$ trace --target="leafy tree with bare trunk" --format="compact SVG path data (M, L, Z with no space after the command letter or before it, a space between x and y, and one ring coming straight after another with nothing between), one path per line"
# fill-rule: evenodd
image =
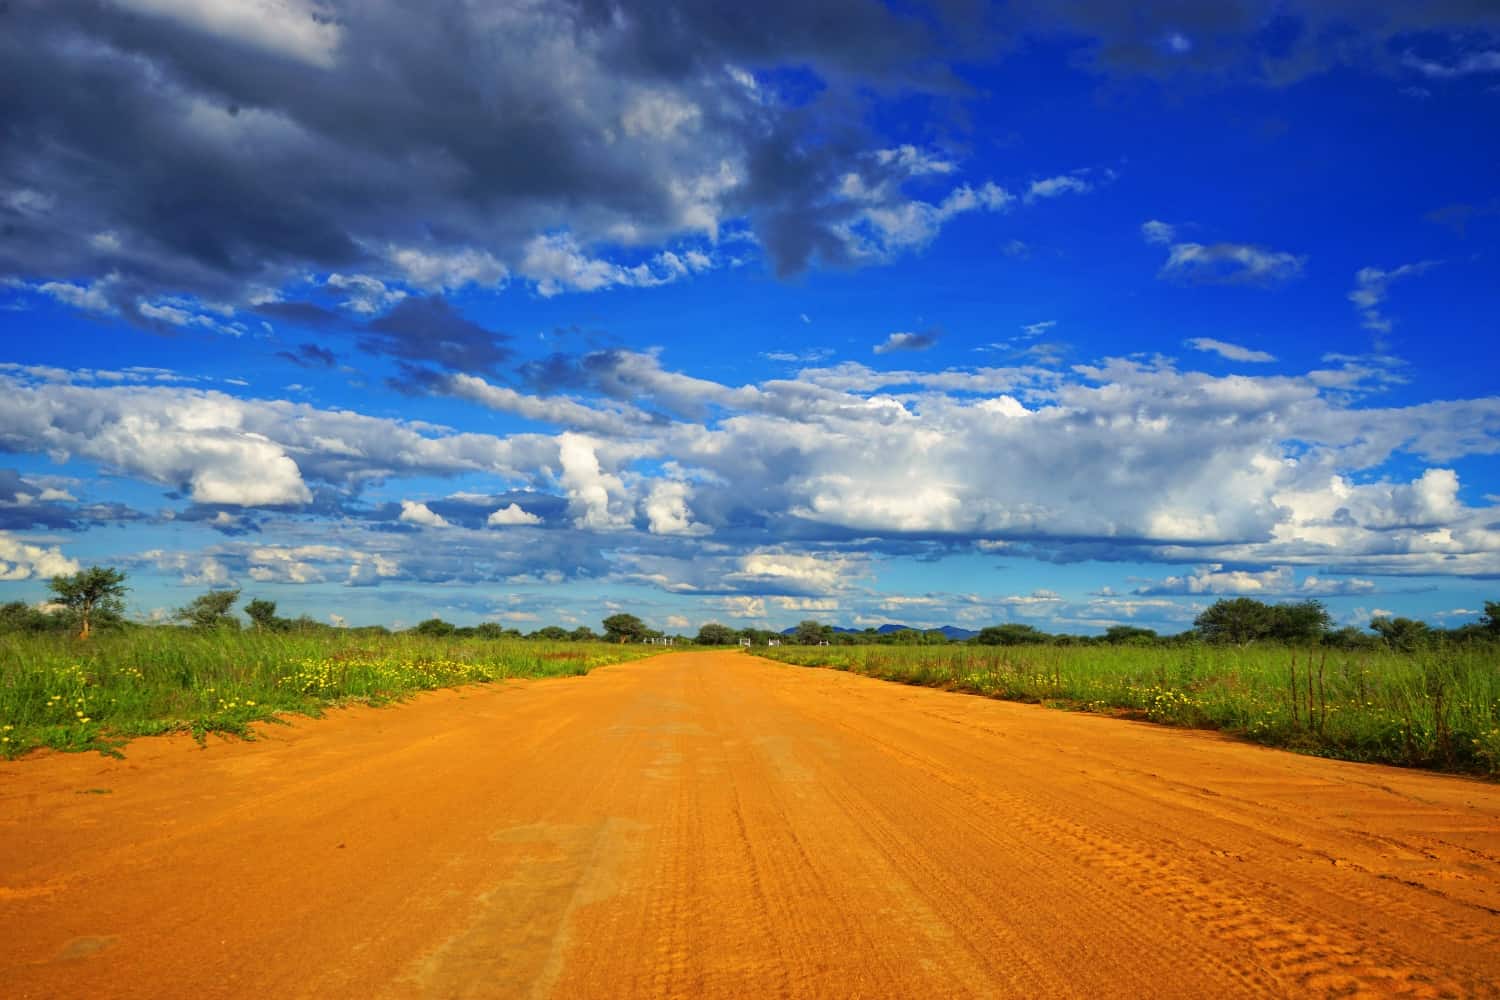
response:
M240 590L211 590L199 596L187 605L177 611L175 617L197 628L239 628L239 621L229 612L240 596Z
M49 588L56 597L57 601L76 615L80 624L79 638L86 639L92 634L94 620L99 616L118 616L124 612L125 573L112 568L93 566L70 576L56 576L49 583Z
M276 602L263 599L256 599L247 603L244 610L257 630L266 631L274 631L281 627L282 620L276 614L277 606Z
M619 613L604 619L602 624L608 640L622 643L640 641L647 637L650 631L641 619L631 614Z

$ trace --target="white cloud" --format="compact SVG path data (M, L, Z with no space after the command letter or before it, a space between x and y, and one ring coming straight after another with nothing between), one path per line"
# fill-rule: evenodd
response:
M743 589L773 592L777 590L817 594L841 590L850 586L863 572L863 559L850 555L824 555L802 554L773 550L751 552L738 558L738 569L724 574L725 581Z
M537 515L527 512L514 502L507 506L494 511L486 518L486 524L491 527L525 525L536 525L542 523L542 519Z
M929 349L935 345L937 339L934 334L923 332L893 332L881 343L874 346L872 351L876 354L886 354L901 351L920 351Z
M843 175L836 192L854 216L847 221L832 227L854 259L870 262L888 260L905 251L921 249L931 242L946 223L961 215L977 211L996 212L1006 211L1016 200L1010 192L992 182L959 185L935 202L909 197L902 187L913 178L951 173L957 166L939 155L909 146L877 151L864 162Z
M1439 262L1431 259L1404 265L1388 271L1373 267L1365 267L1356 272L1354 288L1348 293L1348 298L1361 315L1362 326L1378 333L1389 333L1395 323L1382 313L1379 307L1387 299L1389 285L1395 281L1419 275L1436 266Z
M655 484L643 504L649 531L654 534L675 535L703 535L712 531L708 526L694 521L688 502L693 492L689 484L676 480L661 480Z
M384 311L406 297L406 292L388 286L378 279L367 275L347 275L333 272L326 280L326 285L344 292L347 296L341 306L359 315L367 316Z
M558 441L559 459L562 469L560 480L569 497L569 512L573 515L575 527L591 530L610 531L629 529L633 522L628 493L620 477L603 470L598 459L598 442L584 435L569 432L562 434Z
M75 574L80 571L80 566L75 560L63 555L58 546L41 546L28 543L7 532L0 531L0 581L15 581Z
M1144 240L1149 244L1160 245L1170 245L1175 239L1176 231L1173 225L1157 220L1149 220L1141 225L1140 229Z
M766 616L765 598L742 596L730 596L721 598L716 602L728 617L742 619L763 620Z
M1500 513L1490 500L1466 503L1455 463L1465 455L1500 454L1500 398L1379 406L1372 397L1395 377L1389 360L1329 356L1319 370L1300 374L1216 375L1176 368L1169 360L1111 360L1059 370L1035 366L880 372L850 363L737 387L668 370L657 356L618 350L591 364L587 401L509 393L507 407L556 406L553 433L469 434L281 401L247 400L193 388L132 383L82 384L84 374L6 367L0 374L0 448L78 459L212 503L270 507L337 504L370 483L410 477L473 476L456 487L503 482L548 499L521 512L567 509L548 532L484 531L486 508L438 507L452 524L439 551L411 534L345 535L337 549L379 553L411 580L483 580L549 572L627 579L675 592L824 597L850 594L880 551L995 550L1017 559L1122 559L1239 567L1215 572L1316 572L1292 588L1299 595L1361 592L1347 582L1389 574L1500 574ZM300 558L299 576L364 584L390 579L372 560ZM292 579L292 573L229 548L215 556L236 577ZM573 425L638 403L656 416L619 422L609 436ZM1380 476L1394 455L1418 468L1399 478ZM607 547L580 532L619 532Z
M507 387L494 385L479 377L465 374L456 374L448 377L446 387L451 395L472 401L498 411L511 413L531 420L604 435L616 435L646 422L646 415L634 407L621 405L609 406L592 406L567 397L557 396L543 397L528 395Z
M1307 257L1253 245L1223 242L1209 245L1192 242L1171 244L1168 258L1159 271L1159 277L1205 283L1267 285L1285 282L1301 275Z
M775 596L770 599L773 605L780 610L802 612L832 612L840 609L841 603L838 598L819 598L784 596Z
M85 286L68 282L50 281L38 285L36 290L62 303L85 311L103 314L114 313L115 309L108 296L107 289L112 282L106 277Z
M1229 360L1250 363L1267 363L1276 361L1275 356L1263 351L1256 350L1212 338L1200 337L1185 341L1185 345L1195 350L1215 353Z
M504 285L509 275L509 269L488 251L469 248L454 250L422 249L414 247L393 247L387 247L386 256L412 284L429 291L458 289L471 284L486 288L497 288Z
M1299 582L1291 566L1281 566L1263 571L1239 570L1225 570L1221 563L1196 567L1190 575L1167 577L1159 582L1142 586L1134 592L1139 595L1187 595L1277 597L1301 598L1366 594L1374 592L1376 587L1373 581L1355 578L1332 579L1309 576Z
M881 164L898 166L909 176L919 176L933 174L950 174L957 170L956 164L931 151L922 149L910 144L905 144L898 147L875 151L875 160Z
M445 528L453 526L446 519L434 512L423 503L403 499L400 503L401 511L399 517L400 521L426 527Z
M1500 73L1500 50L1482 50L1463 54L1457 61L1450 64L1422 58L1410 52L1405 53L1401 61L1404 65L1434 79L1451 79L1474 74L1491 73Z
M212 554L150 550L140 554L139 559L152 564L158 569L179 574L179 582L185 586L202 587L220 587L232 584L234 578L227 566Z
M570 232L538 235L528 242L518 269L528 279L534 282L538 293L545 297L552 297L567 291L593 292L614 286L653 287L670 283L713 266L712 258L700 251L689 251L682 256L668 250L659 252L647 262L628 266L589 256Z
M242 399L215 391L162 386L89 386L69 384L68 373L18 373L0 377L0 444L19 450L46 452L61 460L72 454L149 482L186 489L196 502L247 506L302 505L313 499L303 475L345 489L392 475L453 475L470 470L506 476L532 475L557 457L557 442L541 435L515 434L503 439L484 434L456 433L346 411L321 410L303 403Z
M1058 197L1064 194L1083 194L1093 191L1093 186L1089 181L1078 175L1062 175L1034 181L1030 184L1024 199L1028 204L1043 199Z

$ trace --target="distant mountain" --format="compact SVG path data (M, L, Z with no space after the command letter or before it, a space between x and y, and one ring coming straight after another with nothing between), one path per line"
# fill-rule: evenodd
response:
M960 641L969 639L979 634L974 630L970 630L951 625L947 625L934 629L925 629L913 626L891 623L885 623L875 629L876 633L885 634L909 630L926 632L935 631L942 632L949 640ZM831 626L832 631L843 634L862 633L865 629ZM790 635L796 631L795 626L783 630L781 634Z

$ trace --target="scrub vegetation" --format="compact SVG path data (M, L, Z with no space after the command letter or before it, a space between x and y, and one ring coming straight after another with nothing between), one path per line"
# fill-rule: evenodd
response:
M0 756L14 757L39 747L113 752L131 737L187 730L201 739L214 732L251 738L250 723L275 721L278 712L318 716L327 707L348 703L383 704L423 690L508 679L579 675L595 667L646 656L657 650L648 645L524 638L506 632L432 635L428 630L343 629L294 623L285 628L241 628L223 625L141 626L93 621L89 639L80 638L76 630L12 628L0 634Z
M1065 708L1126 716L1170 725L1217 729L1265 744L1336 758L1500 775L1500 645L1482 641L1418 645L1408 649L1372 644L1353 648L1334 645L1235 644L1183 641L1173 644L962 644L778 646L755 653L790 664L846 670L875 678Z

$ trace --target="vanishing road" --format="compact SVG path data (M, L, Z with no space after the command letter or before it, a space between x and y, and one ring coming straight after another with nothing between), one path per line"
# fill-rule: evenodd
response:
M132 743L124 760L60 754L0 764L0 993L7 997L1024 997L1360 995L1468 996L1500 993L1500 785L1313 759L1193 733L903 686L722 652L676 654L599 670L584 678L487 686L425 695L400 708L350 710L265 730L256 743L154 739Z

